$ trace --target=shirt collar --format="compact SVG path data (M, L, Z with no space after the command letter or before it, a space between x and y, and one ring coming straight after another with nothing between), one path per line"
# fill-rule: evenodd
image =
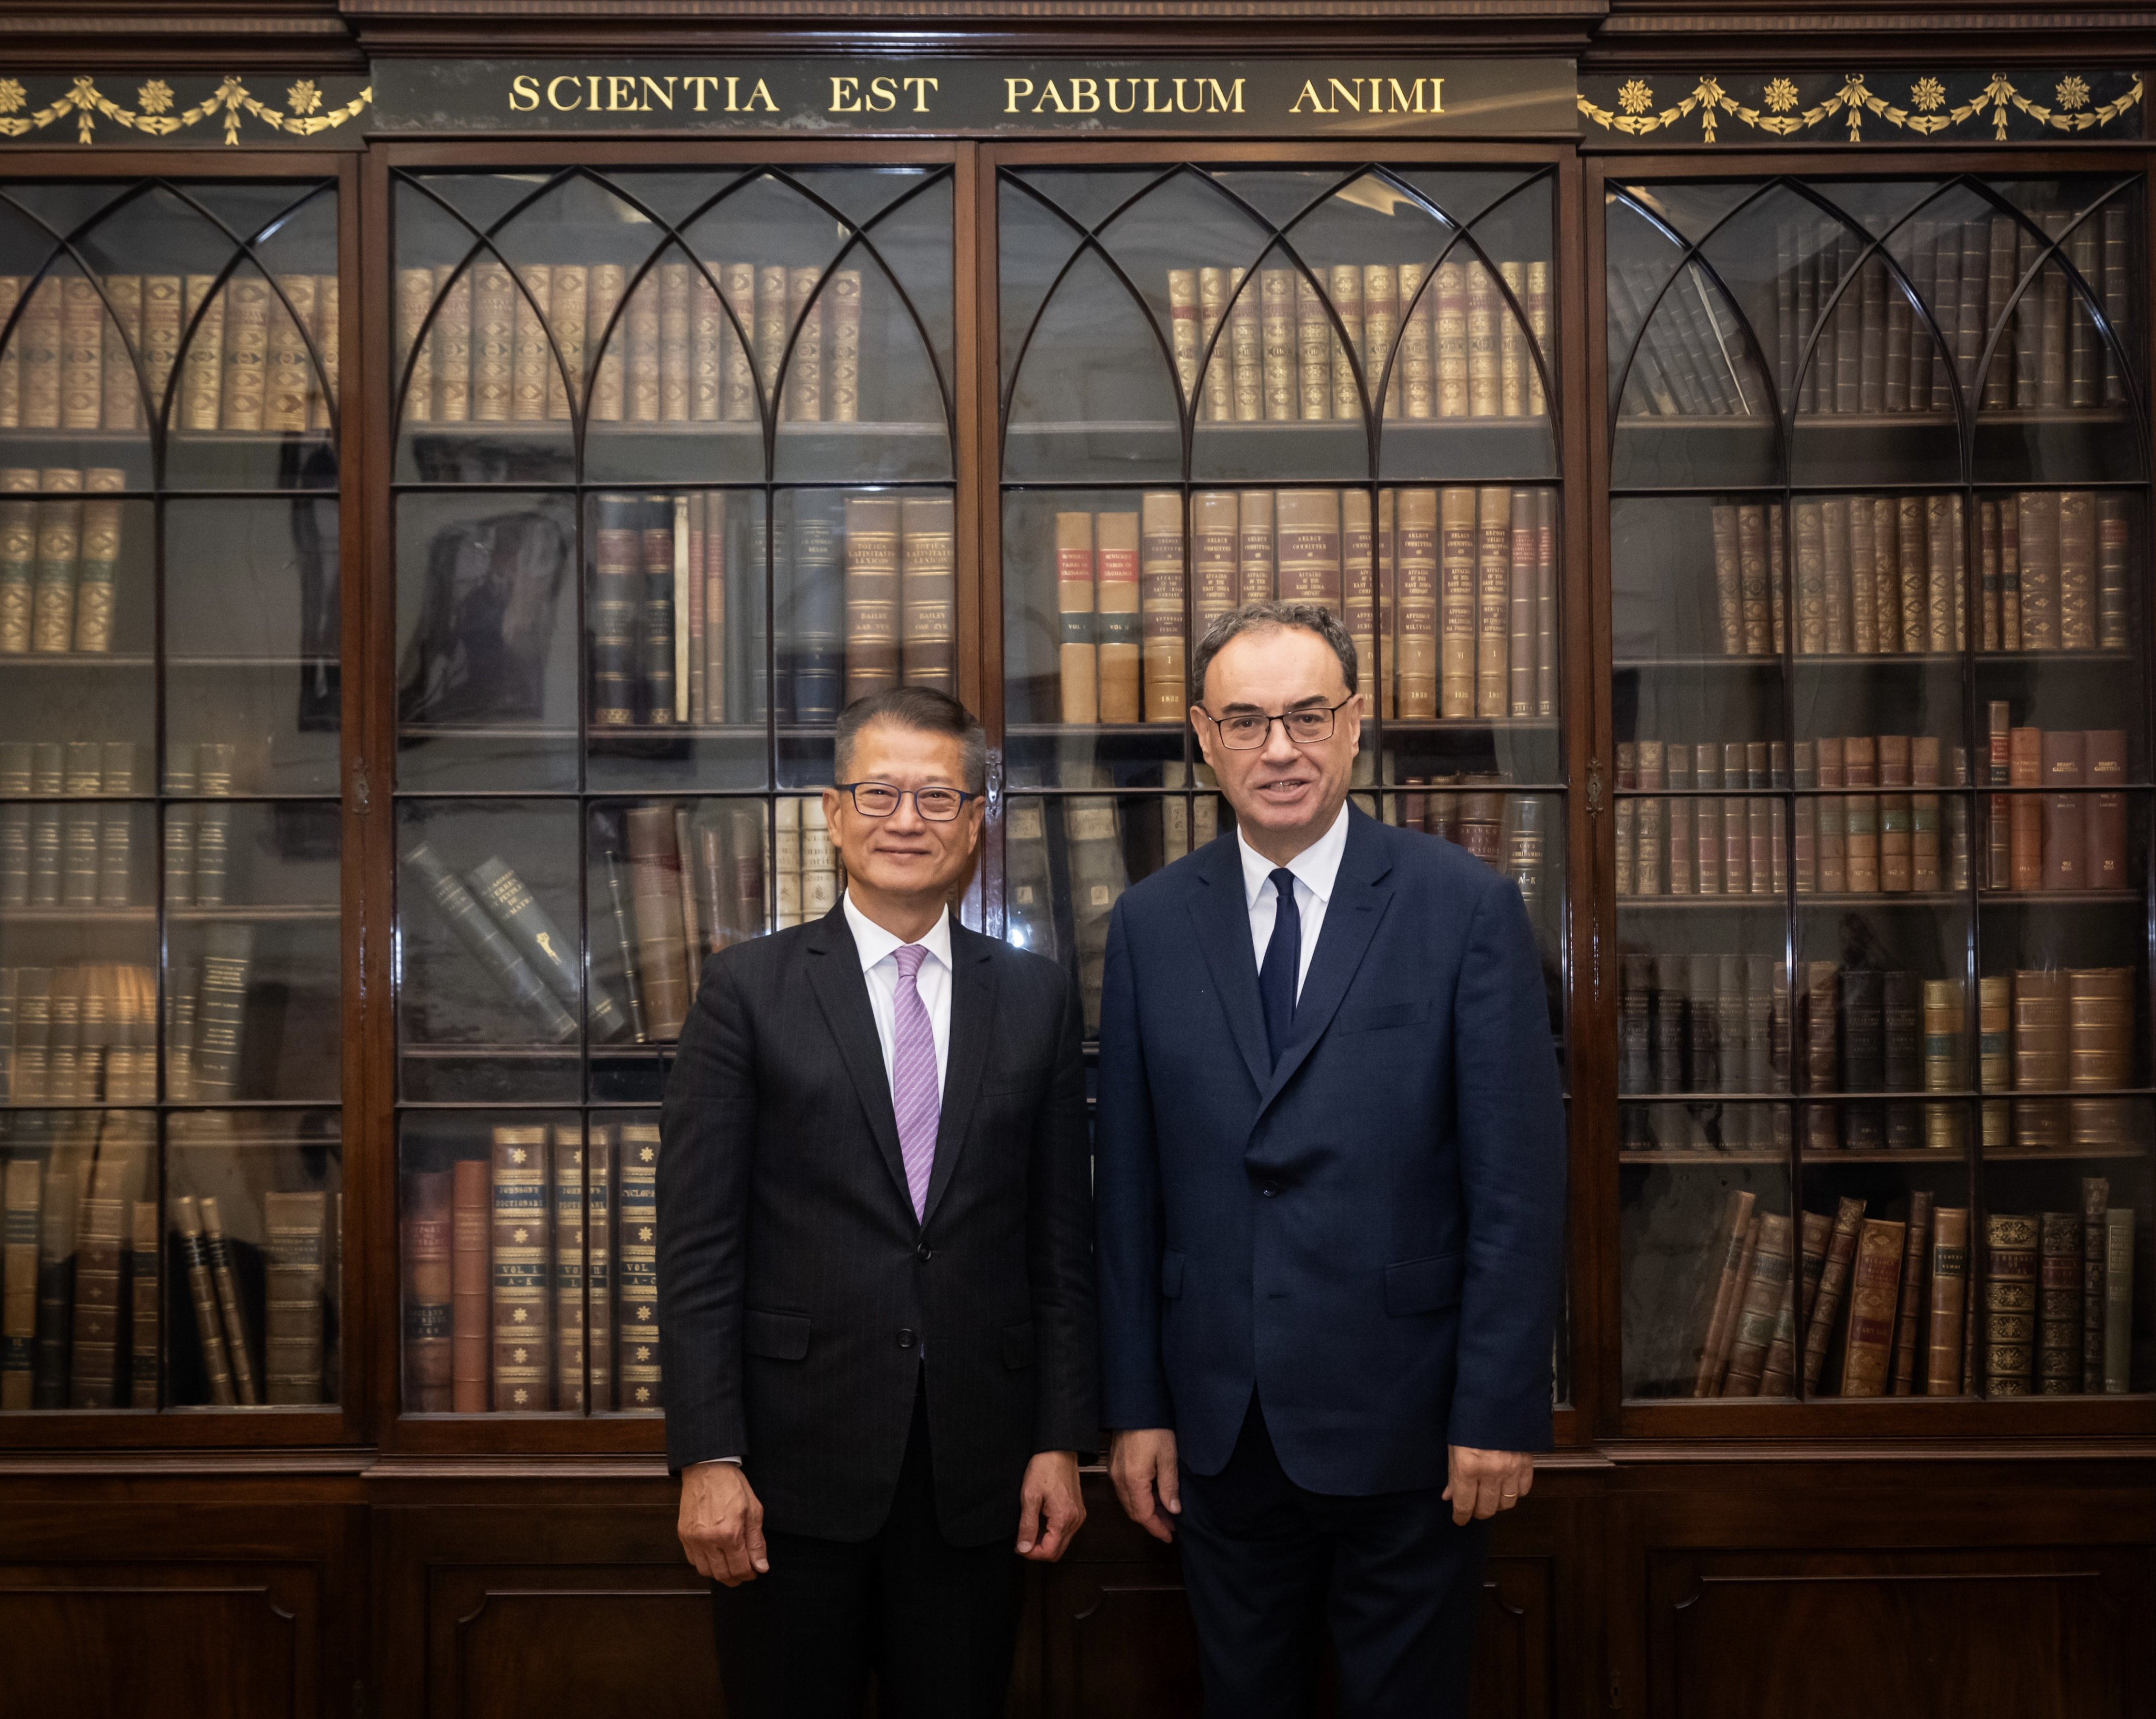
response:
M853 901L850 888L843 897L844 910L860 958L861 970L865 973L903 946L903 939L865 916ZM952 969L949 908L947 905L929 932L919 941L947 971Z
M1286 869L1312 893L1320 903L1328 903L1344 853L1349 820L1349 809L1344 802L1335 821L1324 835L1288 862ZM1246 892L1246 906L1255 908L1274 870L1275 862L1255 851L1239 826L1236 837Z

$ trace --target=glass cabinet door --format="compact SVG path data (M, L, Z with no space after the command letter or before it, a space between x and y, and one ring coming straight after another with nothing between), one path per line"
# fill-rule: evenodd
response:
M905 681L956 690L953 239L950 167L747 164L677 171L398 171L393 174L396 604L398 616L398 1079L403 1413L655 1415L660 1411L652 1207L662 1081L708 953L830 911L842 883L819 795L832 777L832 723L852 697Z
M8 1242L0 1315L0 1411L318 1408L341 1398L341 981L339 286L335 182L167 179L0 184L0 1180Z
M2097 176L1615 183L1605 210L1619 999L1617 1014L1624 1392L1633 1399L1977 1398L2147 1392L2150 1286L2132 1269L2151 1222L2147 935L2149 784L2143 188L2135 178Z

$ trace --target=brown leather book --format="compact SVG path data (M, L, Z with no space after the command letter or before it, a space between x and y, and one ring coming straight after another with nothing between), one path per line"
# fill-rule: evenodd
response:
M1198 281L1195 270L1171 268L1166 271L1170 320L1171 347L1182 401L1188 404L1197 400L1200 342Z
M2083 1176L2081 1182L2082 1280L2081 1332L2081 1387L2085 1393L2099 1394L2103 1389L2107 1269L2106 1237L2109 1192L2108 1179L2100 1176Z
M20 348L20 425L28 429L59 429L61 425L64 289L61 277L48 273L31 291L18 316L15 337L9 345ZM199 279L206 296L212 276L188 276L190 286ZM221 346L222 317L213 346Z
M1213 422L1230 422L1235 420L1235 369L1232 329L1224 333L1221 324L1227 320L1229 290L1229 271L1219 267L1203 267L1197 271L1200 358L1205 365L1201 393L1203 419Z
M1299 418L1308 422L1327 419L1332 416L1333 349L1337 343L1323 295L1300 269L1293 271L1297 389Z
M1264 416L1266 421L1293 421L1300 416L1298 337L1296 309L1295 270L1275 267L1260 270L1260 303L1262 335Z
M1091 724L1099 721L1097 655L1092 513L1073 510L1055 514L1055 574L1060 622L1059 668L1060 720L1067 724Z
M451 1409L452 1198L450 1173L413 1171L403 1176L401 1217L402 1243L403 1406L407 1413L442 1413Z
M1892 1220L1866 1218L1857 1239L1849 1291L1850 1310L1840 1394L1845 1397L1868 1397L1887 1394L1907 1225Z
M515 368L515 289L508 268L489 256L475 261L470 271L472 282L471 365L471 420L480 423L503 423L511 420ZM639 288L639 299L656 296L654 284ZM236 314L242 306L236 296L232 308ZM632 371L637 358L632 350ZM233 377L228 369L228 389Z
M1752 1270L1730 1340L1728 1365L1722 1394L1731 1397L1762 1395L1763 1371L1784 1305L1792 1292L1791 1225L1786 1216L1763 1212L1757 1218L1758 1237Z
M1850 502L1847 497L1827 497L1818 502L1821 555L1821 590L1825 652L1832 655L1847 655L1851 648L1851 615L1852 597L1851 579Z
M253 1360L251 1336L239 1284L236 1265L215 1197L203 1196L198 1201L207 1253L226 1338L227 1348L239 1404L244 1407L259 1406L262 1401Z
M307 338L317 340L317 277L311 274L280 274L275 277L276 291L271 294L268 307L269 322L263 428L278 433L303 432L310 426L310 401L315 389L314 365L308 354ZM124 349L115 354L125 363Z
M68 1406L77 1409L115 1408L121 1369L119 1341L125 1307L122 1289L126 1254L129 1248L129 1207L141 1186L141 1157L124 1149L110 1156L101 1145L100 1159L90 1170L77 1207Z
M594 1413L613 1407L613 1333L614 1327L612 1298L614 1279L611 1238L617 1127L610 1125L588 1125L586 1181L585 1258L588 1401Z
M1737 505L1720 503L1711 507L1710 517L1717 603L1722 652L1734 656L1746 652Z
M1437 417L1463 418L1470 415L1470 382L1468 317L1465 268L1460 261L1447 261L1438 265L1433 315L1435 337Z
M2039 1331L2035 1377L2037 1394L2050 1396L2075 1394L2081 1383L2082 1334L2082 1239L2081 1215L2074 1211L2044 1212L2040 1218L2038 1300Z
M823 356L825 420L835 422L859 421L862 271L857 269L834 270L822 301L825 321Z
M1794 504L1796 585L1797 651L1804 655L1823 654L1827 649L1824 520L1821 503L1816 499L1799 499Z
M162 1351L162 1272L160 1257L161 1224L158 1207L155 1200L136 1200L131 1207L129 1273L130 1311L130 1407L153 1409L158 1407L158 1385ZM0 1387L14 1375L0 1364ZM8 1323L0 1320L0 1337L9 1334ZM34 1174L36 1166L24 1165ZM27 1407L9 1402L8 1407Z
M581 1125L572 1123L552 1128L545 1202L553 1224L552 1265L549 1280L552 1305L556 1406L563 1411L586 1411L586 1328L584 1283L587 1195L584 1185L584 1154Z
M1273 600L1276 594L1275 495L1270 489L1240 492L1238 497L1238 575L1239 602L1245 605Z
M1342 594L1340 514L1340 492L1332 489L1282 489L1274 494L1277 590L1281 600L1323 605L1339 613Z
M462 423L472 418L473 269L443 265L435 267L434 285L438 301L429 332L434 399L433 422ZM194 428L200 393L194 343L189 344L182 385L186 422ZM197 301L196 276L187 276L187 317L193 317Z
M1861 1227L1864 1222L1865 1201L1845 1196L1840 1199L1810 1317L1807 1323L1804 1351L1804 1383L1806 1395L1816 1393L1845 1295L1848 1289Z
M2039 1222L2033 1215L1991 1213L1987 1215L1984 1315L1984 1395L1990 1397L2025 1396L2030 1393L2038 1332Z
M2061 645L2059 592L2059 497L2056 492L2026 491L2017 493L2021 648L2030 650L2055 650Z
M453 1166L451 1197L451 1410L459 1413L482 1413L489 1408L489 1368L490 1325L489 1164L485 1159L460 1159Z
M1399 319L1398 353L1394 361L1401 379L1400 400L1401 415L1417 420L1436 416L1435 332L1435 283L1423 264L1404 262L1397 268L1396 289Z
M1136 512L1102 511L1095 515L1096 582L1096 593L1100 719L1102 723L1137 723L1142 713L1141 644L1139 514Z
M690 1001L685 968L685 938L680 881L680 864L670 806L632 805L624 815L640 980L649 1032L654 1040L672 1040L679 1036Z
M254 270L244 268L232 274L220 291L225 303L220 426L228 430L259 431L264 428L270 292L268 280Z
M1177 491L1145 492L1141 503L1140 582L1142 640L1143 718L1149 723L1182 723L1187 709L1184 668L1188 649L1184 616L1185 592L1182 497ZM947 529L951 502L942 502Z
M419 331L435 296L434 271L428 267L406 267L397 270L394 318L399 377L406 389L403 419L406 424L429 422L434 413L434 358L436 343L431 335L422 343ZM180 332L178 284L172 277L146 276L143 333L146 369L153 347L162 354L167 375ZM161 400L162 378L155 378L159 392L151 397Z
M1511 490L1504 486L1485 486L1475 491L1475 696L1472 713L1481 718L1501 718L1507 713L1510 701L1511 552Z
M1377 574L1372 498L1368 490L1347 489L1341 492L1342 610L1345 625L1356 650L1363 712L1367 718L1378 713L1380 703L1380 674L1377 642Z
M1911 1195L1892 1356L1892 1393L1901 1397L1915 1392L1918 1353L1923 1336L1923 1293L1930 1266L1931 1238L1933 1223L1933 1196L1929 1191L1917 1190Z
M726 319L717 284L722 278L721 266L715 261L701 260L690 272L689 282L689 415L693 421L712 422L723 418Z
M1262 308L1262 281L1248 281L1242 268L1229 270L1229 342L1233 377L1233 414L1235 422L1262 422L1267 415L1265 373L1265 343Z
M2066 490L2056 496L2058 532L2058 645L2066 650L2090 650L2097 646L2096 581L2097 574L2096 501L2094 492Z
M760 337L757 266L751 262L727 262L718 271L721 296L732 314L723 319L721 383L722 414L726 422L755 421L759 416L760 385L767 392L767 383L761 383L757 371ZM590 327L598 328L597 272L594 268L591 288Z
M1928 583L1930 558L1926 533L1926 511L1922 497L1902 497L1892 502L1896 514L1894 536L1899 622L1897 630L1902 651L1913 653L1928 649L1928 613L1930 604Z
M510 420L525 423L544 422L547 414L548 377L555 362L547 336L546 323L552 292L552 268L546 264L527 264L519 272L523 290L518 291L511 282L512 345L510 408Z
M657 1413L662 1407L655 1234L657 1213L654 1177L660 1141L657 1122L634 1122L619 1125L620 1166L618 1182L619 1251L616 1258L619 1315L617 1335L620 1408L627 1413Z
M225 1407L237 1404L231 1364L203 1227L194 1197L179 1195L172 1202L177 1226L180 1233L182 1262L192 1304L202 1363L212 1406Z
M900 581L900 505L895 494L848 496L845 513L845 703L895 687L898 682L901 646L899 623Z
M2101 1094L2131 1085L2136 986L2133 969L2124 967L2069 969L2066 972L2069 1086L2076 1093ZM2134 1101L2101 1097L2075 1097L2069 1107L2070 1140L2076 1152L2122 1148L2136 1138Z
M1364 385L1373 392L1377 385L1377 369L1369 363L1367 322L1369 308L1365 301L1364 269L1356 264L1333 265L1327 278L1332 311L1346 330L1348 342L1343 347L1336 335L1331 337L1330 415L1339 420L1360 420L1363 414L1356 376L1357 363L1364 371ZM1387 348L1390 347L1393 281L1390 268L1379 269L1388 300L1383 313ZM1349 349L1355 353L1356 364L1348 362Z
M1239 503L1235 491L1199 491L1192 497L1192 554L1195 622L1201 637L1214 619L1239 605Z
M2044 888L2043 831L2044 796L2031 791L2008 795L2010 888L2018 892L2034 892ZM2043 783L2043 730L2025 727L2011 728L2008 739L2010 786L2035 790Z
M2080 890L2087 886L2087 797L2076 791L2046 792L2041 798L2041 888L2049 891ZM2083 785L2087 743L2082 730L2041 730L2040 756L2042 784L2046 790L2075 790Z
M1471 488L1454 486L1438 492L1440 578L1437 609L1440 653L1439 699L1435 713L1444 718L1471 718L1476 713L1476 492ZM1407 497L1419 497L1423 492L1406 492Z
M2128 501L2124 497L2107 494L2097 497L2097 549L2095 644L2098 649L2124 650L2128 641L2128 589L2131 541Z
M1849 544L1849 650L1858 655L1875 655L1878 649L1877 558L1877 523L1873 500L1867 496L1852 496L1847 502Z
M906 684L928 686L955 695L955 544L952 500L949 496L906 496L901 500L901 678ZM1181 595L1178 587L1177 605L1179 620ZM1175 540L1179 557L1179 531Z
M492 1408L498 1413L537 1413L552 1408L549 1228L546 1179L547 1128L542 1125L495 1125L491 1141L491 1202Z
M821 270L809 266L795 268L788 272L788 320L794 330L784 389L785 415L789 421L815 422L824 419L824 375L825 299L817 292Z
M1402 333L1399 318L1407 270L1379 263L1362 268L1360 338L1358 348L1364 374L1364 389L1375 403L1381 385L1384 390L1380 412L1386 418L1403 416L1404 393L1404 354L1395 351ZM1361 409L1351 383L1343 387L1336 376L1336 417L1360 417ZM1348 302L1343 297L1339 306L1353 332L1356 324L1348 317ZM1424 340L1424 386L1427 394L1427 343ZM1335 268L1337 280L1343 270Z
M2061 1089L2069 1084L2068 982L2063 970L2018 970L2014 975L2013 1061L2015 1088L2020 1091ZM2017 1098L2014 1106L2014 1144L2019 1147L2047 1150L2062 1149L2067 1142L2070 1111L2066 1099Z
M2084 883L2089 889L2118 890L2136 887L2128 870L2125 800L2122 790L2126 779L2127 739L2124 730L2092 729L2087 732L2084 781L2093 791L2083 796L2085 816Z
M1968 1208L1941 1207L1935 1211L1928 1270L1929 1286L1925 1395L1959 1395L1963 1387L1964 1321L1966 1315L1969 1269Z
M1754 1219L1755 1195L1748 1190L1736 1189L1728 1191L1718 1229L1704 1260L1707 1274L1699 1300L1705 1314L1691 1395L1697 1398L1719 1394L1721 1372L1727 1356L1727 1335L1733 1325L1743 1289L1748 1253L1757 1242Z
M1543 488L1532 492L1535 524L1535 715L1544 719L1557 716L1558 641L1557 497L1553 489Z
M1821 1279L1833 1222L1824 1214L1805 1211L1801 1214L1797 1269L1785 1289L1774 1337L1765 1360L1758 1395L1779 1398L1794 1394L1794 1372L1799 1330L1807 1328Z
M273 1405L314 1405L325 1401L325 1294L334 1256L333 1235L328 1227L330 1200L325 1191L268 1191L264 1196L264 1400Z
M1463 265L1467 352L1468 415L1477 419L1502 416L1502 357L1499 336L1501 303L1490 269L1480 260L1468 260Z
M1431 488L1398 490L1395 559L1399 590L1396 706L1402 720L1429 719L1440 715L1439 682L1438 590L1440 492ZM1472 492L1448 491L1448 496Z

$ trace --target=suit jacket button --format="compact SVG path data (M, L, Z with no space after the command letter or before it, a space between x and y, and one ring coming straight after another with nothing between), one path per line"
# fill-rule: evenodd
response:
M901 1329L897 1334L897 1346L903 1350L910 1350L915 1347L918 1341L916 1333L910 1329Z
M922 1242L917 1245L916 1251L917 1258L924 1264L932 1257L932 1251L926 1243Z
M1274 1197L1281 1191L1280 1183L1269 1181L1262 1185L1261 1192L1265 1197Z

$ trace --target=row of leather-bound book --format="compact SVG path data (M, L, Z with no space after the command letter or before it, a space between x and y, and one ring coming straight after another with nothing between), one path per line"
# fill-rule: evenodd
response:
M0 352L0 428L140 431L153 409L163 402L177 366L181 373L169 424L182 431L297 432L329 428L337 395L340 348L338 276L281 272L272 277L242 267L224 278L209 273L85 275L0 275L0 324L13 315L14 327Z
M10 468L0 469L0 654L108 653L112 648L124 505L112 492L125 487L125 473L116 468Z
M410 368L403 412L407 424L567 424L582 405L590 422L661 426L785 421L855 422L860 405L862 271L768 263L660 261L630 283L631 270L619 264L526 264L516 270L490 256L469 264L399 269L397 311L400 360Z
M1982 1246L1972 1248L1970 1209L1940 1206L1928 1190L1909 1193L1899 1219L1871 1215L1866 1199L1845 1196L1833 1215L1802 1210L1798 1220L1765 1210L1751 1190L1732 1190L1722 1205L1686 1324L1691 1332L1689 1395L1697 1398L1793 1397L1799 1372L1806 1397L2123 1394L2131 1387L2134 1212L2110 1204L2107 1179L2083 1177L2081 1211L1981 1214ZM1681 1394L1686 1380L1667 1381Z
M659 1126L656 1120L494 1125L486 1155L455 1157L446 1168L406 1170L401 1189L403 1400L407 1413L659 1413L662 1407L655 1234Z
M1963 981L1819 960L1799 963L1794 983L1787 964L1763 954L1625 954L1620 963L1619 1089L1624 1094L1769 1094L1789 1091L1797 1074L1807 1094L1900 1094L1894 1100L1805 1105L1801 1123L1807 1150L1960 1147L1966 1114L1960 1104L1909 1099L1907 1094L1965 1092L1974 1074L1980 1092L2040 1094L1982 1105L1982 1141L1986 1149L2080 1150L2123 1145L2149 1133L2147 1105L2112 1095L2133 1083L2133 971L2123 967L2030 969L1979 979L1976 1056L1971 1059ZM1708 1115L1689 1108L1634 1107L1625 1117L1626 1143L1635 1149L1780 1149L1788 1146L1790 1116L1784 1105L1730 1105Z
M1534 354L1549 353L1549 263L1508 260L1492 265L1479 260L1441 261L1434 270L1418 263L1261 267L1253 278L1245 269L1212 266L1168 270L1172 348L1183 395L1201 421L1225 424L1363 419L1383 386L1383 417L1414 419L1542 417L1547 410L1543 378Z
M228 1230L228 1215L254 1228L251 1199L174 1193L163 1217L156 1196L154 1120L146 1115L106 1117L92 1130L54 1112L33 1119L47 1139L33 1150L18 1140L0 1173L5 1212L4 1261L0 1261L0 1409L157 1408L162 1368L172 1399L231 1407L317 1405L333 1397L332 1325L341 1197L314 1188L261 1193L259 1240ZM175 1145L213 1145L216 1119L175 1118ZM172 1355L161 1347L167 1262L179 1267L171 1300ZM179 1387L182 1352L188 1387Z
M1186 623L1182 496L1174 492L1144 492L1137 511L1060 512L1054 517L1060 717L1065 723L1180 723L1199 688L1187 687L1188 624L1199 632L1240 605L1278 600L1327 606L1341 616L1356 650L1365 713L1405 720L1549 718L1557 709L1555 492L1499 486L1378 491L1312 489L1197 491L1190 498L1191 616Z

